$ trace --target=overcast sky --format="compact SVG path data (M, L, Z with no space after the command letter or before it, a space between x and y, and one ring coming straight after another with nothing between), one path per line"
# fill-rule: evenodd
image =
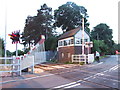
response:
M64 4L69 1L76 3L77 5L84 6L87 10L87 12L89 16L90 29L92 30L95 26L101 23L106 23L112 30L113 28L113 40L117 41L118 39L118 1L120 0L0 0L0 37L4 38L5 36L5 18L7 22L6 25L7 29L7 50L14 51L15 51L15 45L13 44L11 44L11 40L9 38L8 33L9 35L12 31L21 30L22 33L25 23L25 19L26 19L28 15L35 16L37 14L37 10L41 8L39 7L45 3L50 7L52 7L54 11L56 9L63 4ZM22 49L23 48L20 44L18 48L18 49ZM6 12L6 18L5 15L5 10Z

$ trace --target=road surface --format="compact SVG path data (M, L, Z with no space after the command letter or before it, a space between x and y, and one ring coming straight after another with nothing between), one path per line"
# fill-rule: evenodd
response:
M9 77L1 79L4 80L1 82L2 88L53 88L51 89L57 88L61 88L59 89L66 88L109 88L120 89L119 82L120 84L120 72L118 72L119 67L120 69L119 59L120 61L120 56L116 55L112 55L108 57L100 60L101 62L99 63L95 62L92 64L87 65L79 66L72 68L65 68L53 70L41 73L35 74L29 74L23 75L19 77Z

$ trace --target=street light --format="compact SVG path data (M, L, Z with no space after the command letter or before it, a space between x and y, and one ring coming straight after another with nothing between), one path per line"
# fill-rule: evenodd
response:
M7 63L6 59L7 55L6 48L6 39L7 27L7 4L6 2L5 11L5 41L4 45L5 49L5 65Z

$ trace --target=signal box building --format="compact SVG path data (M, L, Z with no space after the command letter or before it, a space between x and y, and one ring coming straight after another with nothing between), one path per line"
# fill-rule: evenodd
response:
M79 28L74 29L67 32L66 32L58 38L58 58L59 62L63 62L61 63L66 62L72 62L72 55L77 54L82 54L82 28L79 27ZM90 42L90 36L85 30L84 32L84 41L85 43ZM84 47L84 53L87 54L91 53L91 47L85 47L86 45Z

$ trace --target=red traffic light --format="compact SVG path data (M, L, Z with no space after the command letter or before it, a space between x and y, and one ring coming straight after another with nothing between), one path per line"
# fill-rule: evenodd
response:
M19 32L21 31L17 32L19 31L15 32L12 32L12 34L8 34L8 37L9 35L11 40L12 38L12 45L14 43L18 43L19 42L20 44L20 38L19 40L20 36Z
M119 53L117 49L116 52L117 55Z

